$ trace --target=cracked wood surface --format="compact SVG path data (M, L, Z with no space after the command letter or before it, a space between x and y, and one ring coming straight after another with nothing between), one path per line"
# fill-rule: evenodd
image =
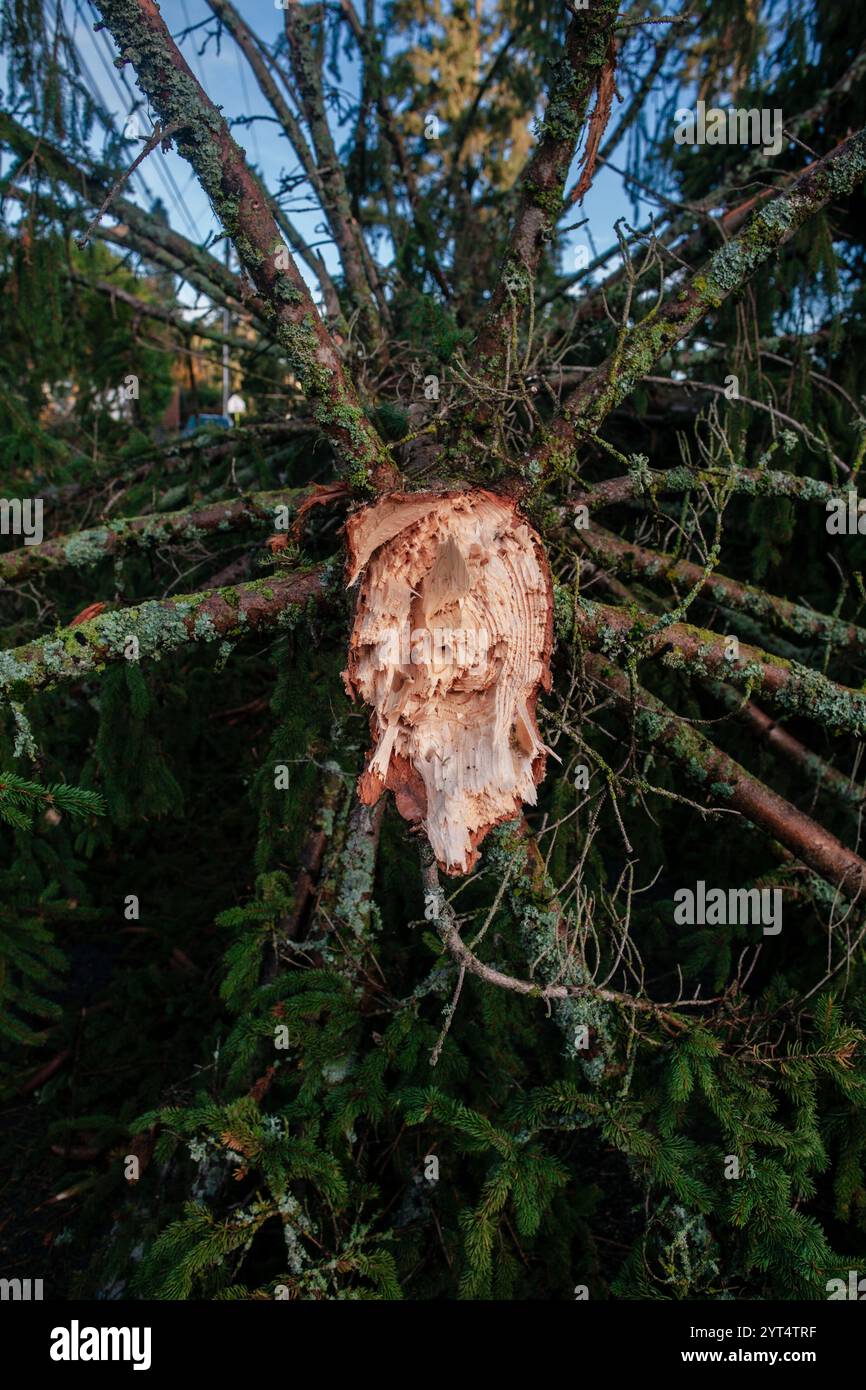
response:
M363 570L345 678L347 691L369 705L374 746L358 787L361 800L372 805L386 789L393 790L400 815L425 831L441 868L448 874L468 873L479 857L478 846L492 827L517 815L523 803L534 804L548 753L539 735L534 713L538 692L550 687L549 661L552 645L552 583L540 540L509 499L480 491L392 495L354 514L347 523L350 584Z

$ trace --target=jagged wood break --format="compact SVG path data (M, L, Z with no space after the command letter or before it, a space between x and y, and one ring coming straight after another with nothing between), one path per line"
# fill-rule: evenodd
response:
M386 789L393 790L400 815L425 829L440 867L449 874L467 873L478 860L478 846L492 827L515 816L525 801L534 805L548 750L541 742L534 714L539 689L550 689L549 661L552 645L552 583L540 539L508 499L478 489L470 492L393 494L352 515L347 524L349 585L363 572L344 681L349 694L369 704L374 745L358 789L361 800L372 805Z

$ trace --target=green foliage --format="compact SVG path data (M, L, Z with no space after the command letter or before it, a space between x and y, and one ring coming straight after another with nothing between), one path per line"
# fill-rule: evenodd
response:
M416 344L422 344L431 351L434 360L444 364L450 362L457 350L471 341L471 333L466 329L461 329L457 323L452 312L429 294L407 295L404 309L408 332Z
M60 784L41 786L10 771L0 772L0 819L15 829L26 830L31 827L34 815L39 811L51 810L52 814L66 813L72 816L82 817L104 814L105 809L102 797L97 793L88 789Z
M73 821L104 815L105 809L101 795L91 790L61 783L42 785L7 769L0 769L0 819L8 829L3 839L12 840L18 851L13 868L0 867L0 1039L35 1048L45 1043L45 1024L60 1017L62 1011L57 997L67 965L67 959L57 944L52 919L69 913L69 903L64 898L61 878L69 878L68 869L49 879L40 869L40 859L48 873L59 868L49 850L30 840L35 821L42 827L56 825L68 816ZM5 1063L0 1060L0 1090L4 1090L9 1076Z
M89 287L88 280L109 279L112 285L141 299L158 299L164 292L124 268L116 256L98 242L82 251L35 214L15 237L0 236L0 401L3 423L0 432L0 462L21 471L22 482L36 473L56 474L59 462L80 460L81 432L101 431L103 445L109 447L135 433L158 423L172 393L171 356L162 346L141 343L135 330L135 311L123 302ZM137 379L137 398L128 402L124 419L119 415L118 395L131 375ZM20 371L22 361L31 365L26 374Z
M135 662L124 662L122 666L106 672L99 685L99 728L95 744L95 757L111 819L123 829L139 819L181 813L183 805L182 790L163 757L155 730L155 712L146 676Z
M39 1250L72 1296L174 1300L569 1300L585 1289L593 1299L823 1299L828 1278L866 1259L866 974L859 903L840 922L836 896L734 816L707 821L708 803L685 801L679 775L587 685L578 652L563 639L540 722L563 767L550 768L530 817L538 859L517 822L486 839L478 874L447 886L462 935L485 965L536 987L530 994L488 984L449 956L421 891L416 844L393 807L361 808L354 790L369 740L368 718L341 689L348 610L336 597L327 615L293 612L279 634L189 644L145 667L127 660L11 706L0 773L0 1090L11 1114L1 1162L43 1240ZM263 430L160 440L179 338L97 283L159 308L179 309L174 270L75 242L81 210L38 161L27 203L14 194L25 168L15 155L0 189L9 205L0 241L0 456L14 496L46 492L49 532L332 476L332 450L311 431L281 354L255 330L231 351ZM376 81L341 127L353 219L390 248L381 279L391 321L387 352L369 344L340 276L341 351L384 439L395 444L417 429L418 383L433 372L457 395L473 372L472 345L502 257L533 127L576 134L568 101L540 106L544 72L558 72L569 95L562 40L569 13L534 0L471 8L398 0L380 21L384 94L396 100L396 137L376 124ZM786 469L803 481L863 462L863 199L820 215L732 301L707 316L700 341L672 349L658 371L700 375L674 408L649 379L563 465L585 483L628 470L645 487L658 461ZM803 113L852 59L847 17L828 3L768 12L744 0L700 1L663 56L657 111L643 110L627 135L626 168L643 184L651 167L671 213L699 206L727 180L749 197L765 168L738 178L739 149L675 150L668 119L682 89ZM512 326L506 383L492 383L476 451L485 469L519 456L529 429L550 424L559 383L617 347L619 313L654 314L655 283L566 298L554 267L573 245L562 232ZM178 592L189 571L224 587L260 570L261 546L227 531L0 591L4 645L15 646L88 608ZM130 151L84 92L73 48L36 0L3 0L0 23L10 109L111 186ZM782 497L732 497L722 524L726 570L861 621L863 541L855 537L837 569L813 512ZM746 925L675 927L673 892L699 878L718 884L785 886L783 950ZM653 689L812 815L811 793L680 674L644 662ZM713 541L710 489L676 500L643 495L635 535L705 558ZM712 621L860 686L858 659L715 606ZM282 561L326 561L337 592L340 514L319 494ZM785 172L866 116L862 81L778 157ZM577 577L550 491L537 506L566 617ZM661 25L641 28L615 76L629 97L652 59ZM327 6L317 33L331 79L326 100L342 104L340 35ZM827 734L821 752L856 773L858 746ZM132 373L142 385L133 409L118 419L110 395ZM720 395L730 373L745 396L776 405L789 421ZM575 758L592 764L590 808L571 779ZM221 398L220 376L187 389L200 408ZM402 158L414 174L415 194L395 193ZM427 109L443 116L439 141L422 133ZM826 968L842 937L851 946L844 970ZM540 1000L541 986L567 982L568 999ZM692 233L681 228L669 245L685 261ZM297 181L287 173L274 197L288 207ZM711 216L693 221L702 255ZM424 462L407 486L439 474ZM93 123L106 139L95 167ZM613 522L634 528L631 504Z

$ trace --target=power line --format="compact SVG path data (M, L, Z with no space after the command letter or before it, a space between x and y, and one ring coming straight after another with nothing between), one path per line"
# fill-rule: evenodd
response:
M203 71L200 62L200 57L193 41L192 48L192 52L193 62L198 72L198 78L203 89L205 85ZM187 0L181 0L181 5L187 32L191 31L193 27L191 22L187 5Z
M196 70L201 88L206 91L206 85L202 59L194 40L191 40L191 49L192 63ZM233 44L234 50L239 72L245 110L249 110L250 106L244 70L238 46ZM187 0L181 0L181 7L186 27L186 35L189 36L193 28L188 7ZM254 125L250 126L256 162L261 166L261 154Z
M101 45L97 41L94 46L98 57L106 72L122 108L131 109L134 102L133 94L129 91L124 75L123 80L126 91L121 86L118 80L117 71L113 64L109 62ZM154 196L144 176L143 170L140 166L132 176L139 181L143 188L147 197L152 201ZM80 8L80 0L76 0L76 14L83 19ZM80 61L84 64L83 58L76 44L76 53Z
M101 91L74 37L69 33L62 15L58 10L57 21L63 29L68 43L75 53L77 62L84 75L85 83L89 86L91 95L96 102L101 114L105 117L109 115L108 108L102 97Z
M251 114L249 97L247 89L244 68L238 46L234 45L241 85L244 109ZM261 154L254 121L251 121L249 128L250 129L256 162L261 170L262 166Z
M170 203L191 232L193 240L201 242L201 234L181 194L170 168L163 157L152 165L167 191ZM116 69L97 40L94 46L120 102L121 114L130 112L135 102L134 96L128 88L125 93L119 85ZM92 92L101 106L107 109L99 86L89 69L77 43L70 37L83 70L88 78ZM140 169L136 173L140 175L147 197L152 200L154 196ZM102 28L101 33L111 53L111 41L106 30ZM76 11L81 17L80 0L76 0ZM121 73L121 79L126 87L126 76Z
M119 101L121 115L129 112L134 104L134 98L131 92L123 90L119 85L114 65L109 62L103 49L97 40L94 45L98 57L108 75ZM107 110L99 85L88 66L77 41L70 36L67 29L67 36L74 47L77 58L87 78L93 94L100 105ZM140 168L134 176L139 178L147 197L152 201L154 196ZM76 14L82 18L79 0L76 0ZM177 207L182 216L185 211L182 203L178 200ZM110 44L107 34L103 31L106 41ZM197 228L194 232L198 238ZM123 77L124 86L127 80ZM161 165L154 166L159 170ZM62 15L59 22L63 23Z
M176 203L179 204L187 221L187 225L191 227L194 241L201 243L202 239L196 223L188 209L170 166L164 157L156 166L163 173L165 181L174 192Z
M152 165L168 193L170 202L191 231L194 240L198 242L202 239L198 228L181 195L170 169L162 158ZM109 63L104 50L99 48L100 55L107 68L113 72L113 64ZM128 107L130 110L134 102L134 95L128 91ZM104 28L101 32L110 49L110 40ZM149 197L154 197L143 177L142 179ZM121 78L125 85L126 81L125 75ZM123 93L119 94L124 101Z

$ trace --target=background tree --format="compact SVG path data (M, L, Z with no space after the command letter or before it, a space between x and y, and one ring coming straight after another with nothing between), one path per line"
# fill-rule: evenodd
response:
M848 507L863 460L864 46L854 17L829 4L549 5L285 4L277 38L260 38L253 7L212 0L173 37L153 0L100 0L95 8L134 92L138 139L88 91L68 7L6 0L1 367L7 499L44 498L47 538L1 552L3 740L0 809L8 823L0 924L0 992L8 1143L4 1257L10 1273L41 1249L55 1287L116 1297L575 1297L826 1297L827 1280L862 1261L866 1074L859 760L865 728L862 538L827 534L828 506ZM446 492L472 508L482 488L534 527L553 578L553 685L538 707L539 732L555 756L531 806L484 837L473 873L448 879L386 795L368 807L355 794L369 749L368 712L341 689L356 592L344 588L345 518ZM196 54L233 44L286 147L286 168L272 187L237 142L245 119L230 121L196 77ZM174 385L213 381L225 349L251 403L249 424L165 440L159 422ZM751 145L676 145L676 111L697 101L784 112L782 149L769 159ZM674 893L696 884L783 891L783 932L764 938L759 925L677 925ZM172 147L188 162L219 220L220 241L198 242L178 229L136 180ZM582 224L581 200L608 164L651 219ZM130 417L113 418L110 393L132 374L142 385ZM314 201L323 235L311 236L299 200Z

